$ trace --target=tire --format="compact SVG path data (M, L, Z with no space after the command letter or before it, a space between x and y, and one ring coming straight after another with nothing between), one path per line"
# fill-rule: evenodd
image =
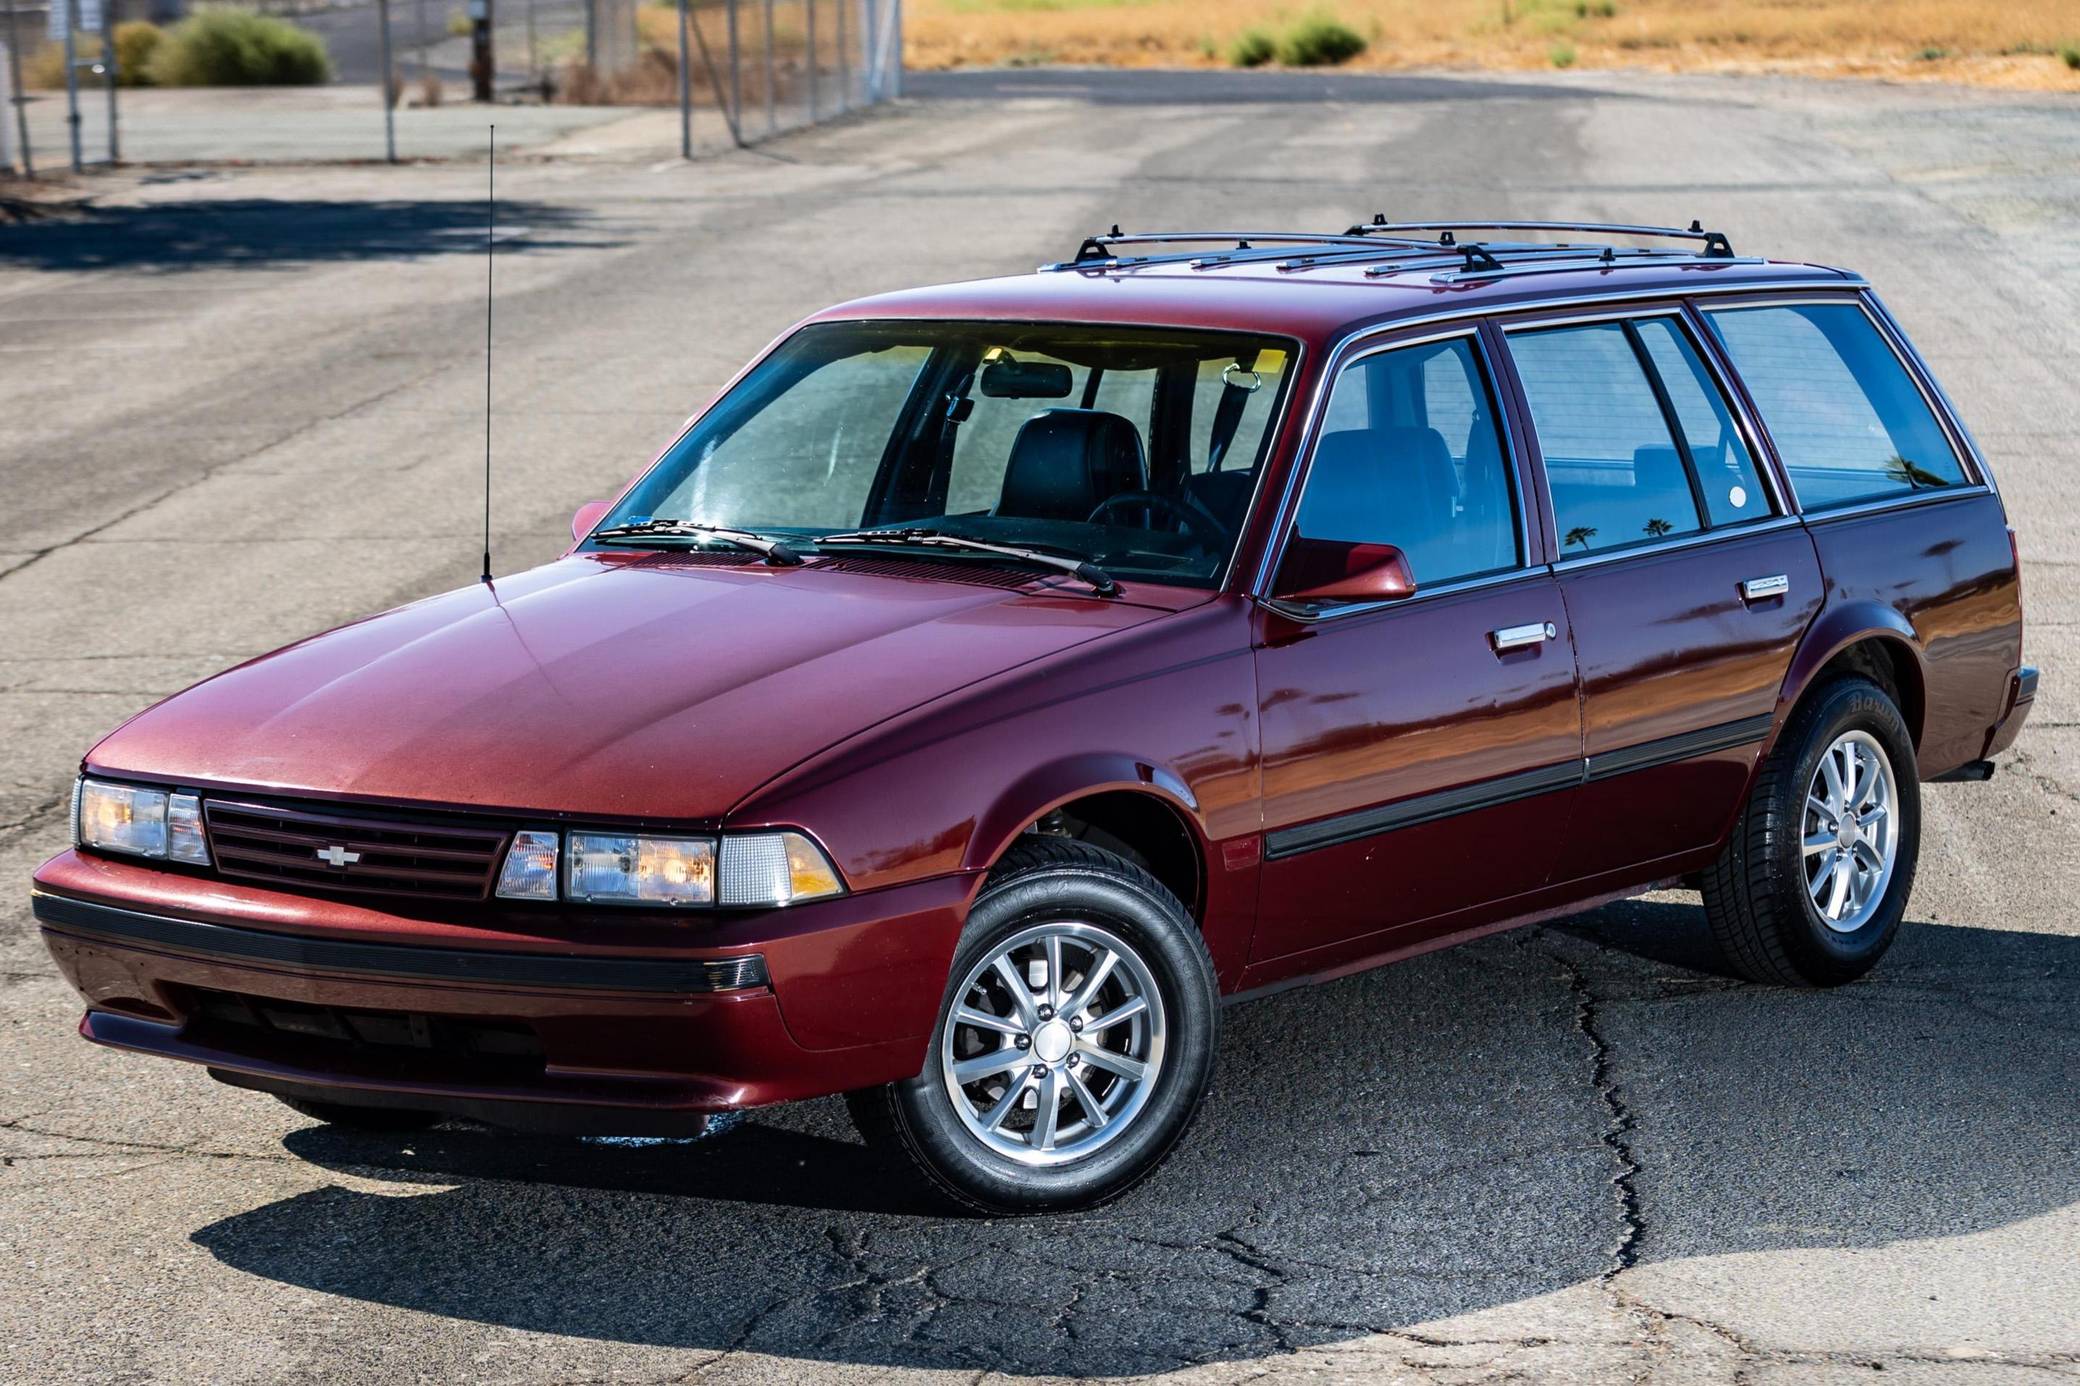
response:
M1034 1214L1092 1207L1115 1198L1151 1172L1183 1135L1210 1089L1217 1035L1218 1001L1214 973L1201 936L1183 905L1151 875L1113 853L1067 838L1026 837L1005 854L970 913L954 958L922 1073L908 1080L847 1095L851 1114L862 1136L959 1208L982 1214ZM970 1081L959 1076L976 1065L1001 1070ZM1044 1123L1042 1095L1053 1095L1054 1123ZM1026 991L1023 1004L1009 988L1015 981ZM1059 1015L1047 1003L1054 994L1062 999ZM1008 948L1008 972L995 966ZM978 1012L994 1024L974 1025Z
M443 1113L426 1110L357 1105L317 1101L279 1095L279 1100L299 1113L325 1123L361 1131L398 1133L425 1130L443 1120Z
M1890 946L1905 912L1917 865L1920 823L1917 766L1911 737L1893 699L1877 683L1848 676L1816 689L1794 712L1761 769L1725 850L1702 877L1706 918L1733 973L1752 981L1783 986L1830 987L1866 974ZM1822 807L1833 800L1823 760L1830 758L1837 783L1847 770L1867 775L1882 763L1875 791L1889 799L1883 813L1859 812L1858 825L1836 830L1832 847L1821 842L1845 817L1828 818ZM1845 854L1850 860L1844 886L1836 886L1837 864ZM1852 768L1841 759L1843 745L1857 760ZM1858 798L1871 780L1857 782Z

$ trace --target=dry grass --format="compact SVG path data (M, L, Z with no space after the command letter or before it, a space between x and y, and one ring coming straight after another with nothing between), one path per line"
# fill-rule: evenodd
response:
M1331 12L1368 39L1368 47L1346 65L1353 69L1448 68L1551 69L1565 53L1574 67L1781 73L1963 82L1990 86L2080 92L2080 74L2060 54L2080 41L2080 3L2075 0L1590 0L1334 0ZM1283 30L1315 8L1303 0L1268 9L1260 0L913 0L906 8L906 60L920 68L1051 63L1120 66L1225 66L1238 39L1251 29Z

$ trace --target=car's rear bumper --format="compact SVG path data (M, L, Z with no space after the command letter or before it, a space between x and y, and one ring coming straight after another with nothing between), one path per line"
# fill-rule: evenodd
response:
M974 881L959 876L727 921L696 935L704 946L611 951L550 945L473 947L453 928L436 943L403 918L390 930L362 907L279 895L68 852L38 871L34 908L52 957L89 1006L80 1033L100 1044L203 1064L235 1084L348 1103L428 1107L520 1125L639 1134L680 1129L705 1113L807 1098L890 1081L917 1072ZM309 916L254 928L254 914L308 906Z

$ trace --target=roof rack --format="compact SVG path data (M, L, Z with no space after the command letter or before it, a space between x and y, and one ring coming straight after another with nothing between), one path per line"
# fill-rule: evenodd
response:
M1369 263L1368 278L1426 268L1446 268L1433 279L1441 283L1500 276L1634 265L1710 262L1753 264L1762 261L1734 256L1728 237L1693 221L1688 228L1612 223L1541 221L1451 221L1391 222L1378 213L1370 222L1355 224L1341 234L1285 231L1164 231L1124 233L1116 223L1107 233L1086 237L1072 260L1042 265L1040 271L1102 271L1184 263L1197 271L1271 262L1284 274L1331 266ZM1460 240L1460 232L1573 232L1701 242L1699 252L1613 246L1603 242ZM1196 249L1123 256L1117 250L1122 246L1202 246L1232 241L1233 250Z
M1372 222L1353 225L1344 236L1387 235L1400 239L1410 232L1436 232L1442 244L1454 245L1458 231L1570 232L1688 240L1703 242L1702 255L1713 258L1734 258L1734 252L1725 233L1707 230L1695 218L1687 228L1617 223L1545 221L1450 221L1388 222L1383 214L1376 214Z

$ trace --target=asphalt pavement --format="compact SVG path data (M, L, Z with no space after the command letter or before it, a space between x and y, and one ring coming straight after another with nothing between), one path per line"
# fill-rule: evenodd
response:
M623 480L743 359L803 311L886 287L1028 269L1110 223L1341 226L1372 213L1688 222L1726 228L1739 248L1864 270L1923 348L1990 455L2022 538L2030 660L2045 670L2034 720L1991 784L1930 786L1920 882L1897 947L1870 979L1829 995L1742 986L1715 972L1695 896L1666 893L1227 1011L1215 1095L1161 1174L1105 1211L1049 1221L952 1221L907 1204L829 1100L755 1114L692 1146L520 1138L457 1124L402 1139L338 1133L185 1067L90 1048L29 918L27 875L65 840L64 801L81 751L126 714L221 667L321 628L474 578L482 437L480 165L184 171L95 180L96 205L0 233L0 881L0 1266L0 1382L437 1382L998 1380L1178 1373L1183 1380L2028 1382L2080 1377L2080 921L2080 493L2070 442L2080 431L2080 102L1916 88L1603 75L1292 81L1043 72L916 78L904 105L688 167L639 144L503 172L496 392L496 566L507 572L557 552L572 508Z

